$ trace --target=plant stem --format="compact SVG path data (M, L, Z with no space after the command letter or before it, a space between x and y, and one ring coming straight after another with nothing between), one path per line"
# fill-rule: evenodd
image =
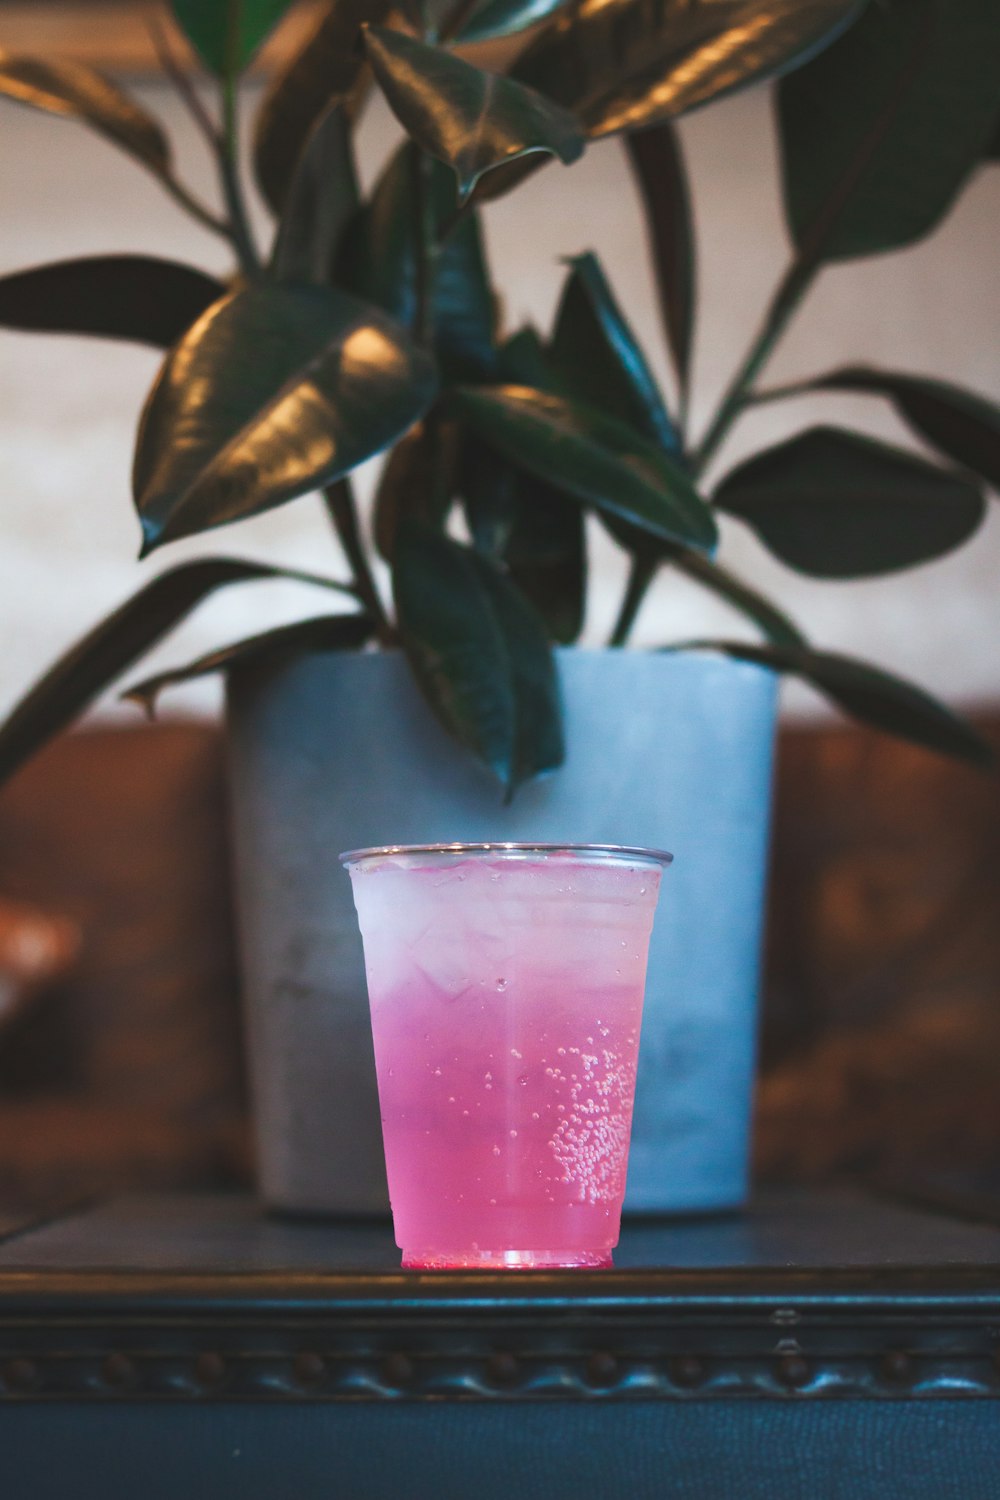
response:
M636 553L632 556L628 582L618 617L608 643L612 647L621 647L626 644L646 593L660 566L660 559L649 553Z
M174 54L167 32L157 15L150 15L146 22L148 32L161 67L188 111L213 154L218 154L219 140L218 132L196 91L183 64ZM160 179L168 192L186 211L206 228L234 244L233 228L227 220L215 214L198 200L183 183L168 174Z
M216 215L196 198L182 183L171 175L158 178L171 197L204 227L232 244L233 238L231 227L226 219Z
M746 400L747 405L762 405L799 396L816 394L817 386L816 381L804 380L780 386L771 387L747 393Z
M352 572L356 595L375 621L377 638L382 645L391 645L395 638L395 632L384 608L366 557L361 539L352 487L345 477L323 491L327 509Z
M694 472L699 475L710 463L738 417L751 398L753 383L769 360L778 341L798 307L818 268L816 263L799 258L792 262L777 288L761 326L744 360L733 377L718 407L714 418L694 458Z
M168 32L156 14L146 17L146 27L160 64L209 146L214 150L217 138L217 130L192 83L187 70L182 61L178 59L173 49Z
M233 242L242 271L252 279L258 278L262 270L262 265L253 237L239 179L238 162L238 92L236 76L228 71L222 82L223 124L221 136L216 136L215 144L221 184L228 212Z

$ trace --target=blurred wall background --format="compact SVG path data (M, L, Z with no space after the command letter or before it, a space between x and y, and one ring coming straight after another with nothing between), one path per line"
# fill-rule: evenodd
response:
M128 492L134 425L158 362L154 352L105 342L0 332L0 712L8 707L55 654L152 574L186 556L222 552L314 568L339 565L320 504L311 498L214 535L175 545L141 565L135 561L139 535ZM776 384L859 360L951 378L1000 399L1000 264L995 231L1000 218L1000 167L982 169L941 231L912 251L825 271L767 373ZM746 534L727 524L723 557L778 597L820 645L870 656L963 705L1000 699L1000 514L994 509L980 535L953 557L903 577L842 586L808 581L781 568ZM225 272L225 252L126 157L80 127L0 101L0 273L67 256L110 251L155 252ZM743 351L787 257L769 93L760 88L714 106L683 123L700 233L700 308L694 414L698 426ZM550 319L563 273L559 258L591 247L599 253L657 371L669 380L636 201L622 151L604 141L571 170L551 165L486 213L488 246L505 298L508 324ZM155 656L160 666L317 607L303 587L262 583L209 601ZM848 417L871 432L914 444L880 401L829 396L781 403L746 418L719 459L718 472L753 449L811 423ZM636 640L651 643L712 632L747 634L744 624L684 582L664 576L643 609ZM214 191L211 169L183 110L167 87L144 78L132 83L174 138L183 174L206 195ZM624 572L621 556L594 526L592 599L587 640L600 644L617 609ZM363 179L370 182L398 132L388 112L374 99L359 139ZM218 689L207 683L173 695L172 708L213 712ZM817 700L793 689L787 699L794 713L816 712ZM110 699L98 712L135 713ZM369 465L358 487L369 493L375 465ZM253 85L245 106L248 120L259 85Z

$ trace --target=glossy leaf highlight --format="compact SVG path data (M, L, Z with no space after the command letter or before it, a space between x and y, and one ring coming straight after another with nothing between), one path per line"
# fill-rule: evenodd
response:
M552 16L566 5L567 0L485 0L485 4L476 5L470 18L460 27L456 40L462 43L478 42L511 36L536 25Z
M168 540L256 514L335 480L392 442L420 418L434 397L437 380L432 362L391 319L357 299L330 289L270 285L243 288L212 307L170 354L146 403L138 439L133 480L146 551Z
M170 175L170 151L166 137L156 120L119 87L99 73L83 64L15 55L0 49L0 94L46 112L74 119L89 125L162 178Z
M366 47L378 81L399 121L422 149L454 170L461 200L467 198L481 178L492 169L536 152L554 156L568 165L583 153L585 138L574 116L532 89L479 68L454 55L387 28L373 26L366 31Z
M711 548L718 537L711 514L697 493L686 471L665 453L622 422L585 403L530 388L509 385L459 389L452 398L459 415L509 461L581 500L623 517L658 537L705 549Z
M591 136L636 130L680 114L755 81L795 67L838 34L855 17L865 0L694 0L584 0L543 31L516 62L511 75L576 112Z

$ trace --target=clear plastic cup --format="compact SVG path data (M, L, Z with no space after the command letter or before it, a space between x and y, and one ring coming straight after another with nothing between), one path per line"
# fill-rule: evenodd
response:
M359 850L341 856L350 873L364 945L388 1180L396 1238L406 1267L607 1267L617 1241L626 1175L648 945L662 870L672 857L664 852L607 846L456 844Z

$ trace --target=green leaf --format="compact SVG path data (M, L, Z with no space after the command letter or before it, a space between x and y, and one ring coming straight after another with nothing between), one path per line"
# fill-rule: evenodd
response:
M170 148L164 133L156 121L118 86L87 66L67 61L45 60L14 55L0 49L0 94L38 109L86 123L136 159L162 179L170 179Z
M770 642L777 646L804 647L808 644L799 629L787 615L754 589L722 566L700 554L682 549L676 549L664 559L692 580L708 590L756 625Z
M887 0L870 5L859 23L826 52L781 85L779 99L786 211L799 254L811 262L838 260L896 249L921 239L942 219L986 150L1000 111L1000 7L992 0Z
M563 755L560 702L555 667L542 624L495 563L430 528L408 520L402 529L393 575L395 599L404 648L427 701L446 729L497 774L509 797L524 780L560 765Z
M521 593L535 607L552 640L568 645L578 638L584 623L587 563L584 510L570 494L509 463L472 432L464 432L461 474L461 488L469 529L477 549L504 562Z
M479 68L443 50L384 27L369 27L365 34L368 54L378 81L395 115L420 147L455 170L460 199L467 199L480 179L493 168L534 153L554 155L567 165L581 155L586 141L575 117L533 90Z
M1000 489L1000 408L980 395L950 383L928 377L887 372L866 367L849 367L810 383L810 389L856 391L884 396L891 400L900 415L918 434L953 460L981 475L996 489Z
M293 0L169 0L178 23L208 69L220 78L233 78L243 70L268 34L291 8Z
M256 514L334 481L391 443L421 417L435 396L436 378L432 362L387 316L357 299L332 289L269 285L247 287L216 303L170 353L146 403L139 431L133 481L146 552L166 541Z
M343 103L350 117L367 70L361 39L361 24L382 20L388 8L388 0L330 0L320 11L318 22L296 54L268 86L257 115L254 133L254 162L256 177L264 198L276 214L281 213L300 154L319 119L333 102Z
M714 497L715 505L747 522L778 557L798 570L820 578L864 577L902 569L940 556L964 542L980 526L986 506L978 486L962 474L942 469L910 454L865 437L835 428L816 427L751 459L725 476Z
M399 525L404 518L416 519L439 529L443 528L453 495L458 459L458 435L453 424L445 421L436 410L400 440L389 454L379 479L374 506L374 536L377 549L385 560L391 562L394 556Z
M799 648L749 645L741 642L709 641L688 642L668 650L711 649L802 678L828 697L847 714L871 726L940 753L946 754L986 769L994 767L996 757L992 746L967 722L914 684L865 663L842 655Z
M165 689L200 677L275 661L288 654L361 648L373 637L374 625L368 616L356 613L312 618L275 628L199 657L183 666L166 670L132 685L122 693L122 697L136 702L150 717L154 716L159 695Z
M350 125L343 105L333 104L319 117L300 155L281 214L271 262L272 274L280 281L325 285L330 281L336 254L346 230L360 204Z
M408 142L393 157L378 182L369 203L364 206L347 233L336 280L381 307L407 327L414 322L417 304L415 175L419 160L419 149ZM494 336L495 311L478 214L468 209L447 239L437 259L432 294L434 347L444 375L451 380L476 380L496 375ZM431 216L438 236L456 211L457 201L453 175L444 165L434 161L429 184Z
M1000 160L1000 117L998 117L994 131L991 138L988 143L986 154L987 160L996 161Z
M294 578L336 588L343 586L269 565L228 559L200 559L164 572L152 580L78 642L53 665L17 705L0 728L0 783L5 780L44 744L67 725L111 683L215 590L236 583L274 578Z
M225 290L222 284L189 266L145 256L103 256L58 262L0 278L0 325L21 330L77 334L123 339L165 348L173 344Z
M564 287L548 355L566 390L626 423L669 452L679 453L679 440L649 366L633 332L621 312L596 256L591 252L570 259L571 272Z
M767 76L798 66L854 19L865 0L685 0L580 0L571 17L545 29L525 50L512 70L512 76L576 112L591 136L634 130L678 115Z
M499 352L498 365L499 373L505 383L528 386L558 394L571 395L553 367L540 335L537 330L529 325L522 328L506 339Z
M668 455L626 425L587 404L526 387L507 386L458 389L452 398L461 417L511 462L583 501L620 516L658 537L705 549L713 547L717 534L710 511L698 495L687 472Z
M585 516L579 503L559 489L527 474L516 476L514 515L503 557L513 581L543 621L552 640L565 646L578 639L584 624L587 570Z
M470 18L459 30L456 40L461 43L479 42L514 35L551 17L566 5L567 0L486 0L486 3L475 7Z
M690 377L696 298L696 270L693 220L686 171L676 127L668 120L646 129L629 134L626 139L627 154L637 183L644 212L645 227L655 275L661 321L677 374L682 408L686 406Z

